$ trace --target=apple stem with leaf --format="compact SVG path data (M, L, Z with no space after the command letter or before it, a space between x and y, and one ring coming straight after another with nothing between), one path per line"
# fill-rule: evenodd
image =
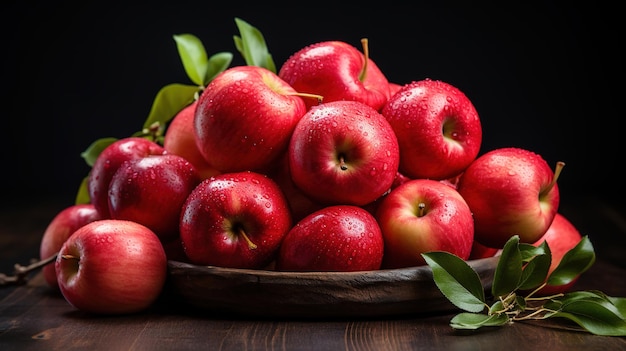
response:
M562 281L566 284L579 275L587 271L595 261L595 252L588 236L584 236L578 244L567 252L555 270L545 276L553 256L546 241L538 247L520 242L519 236L515 235L506 242L500 255L490 288L483 286L477 272L459 257L444 251L433 251L422 254L433 273L433 278L437 286L450 302L462 311L451 319L450 326L456 329L474 330L485 327L497 327L511 324L516 321L543 320L550 318L566 319L577 324L581 329L596 335L611 336L626 336L626 298L609 296L597 290L583 291L574 291L541 297L532 296L550 281ZM531 293L524 295L527 289L531 289ZM490 297L485 293L490 290Z

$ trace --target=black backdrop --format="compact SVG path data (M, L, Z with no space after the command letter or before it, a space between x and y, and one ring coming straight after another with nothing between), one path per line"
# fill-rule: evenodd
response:
M301 2L297 5L253 7L240 3L213 5L179 1L171 5L87 4L69 5L33 2L8 5L2 12L2 95L1 178L2 203L6 206L52 198L70 205L79 183L89 170L79 154L95 139L106 136L124 137L140 128L160 87L170 83L189 83L180 62L172 35L191 32L202 40L210 54L222 51L234 52L236 65L244 63L234 47L232 36L239 33L233 19L238 16L261 30L277 65L301 47L317 41L338 39L360 46L360 38L369 37L370 55L393 82L404 83L425 78L442 79L459 87L473 101L481 117L484 130L483 152L497 147L520 146L542 154L551 165L562 159L567 164L560 179L562 201L573 203L590 195L617 202L624 188L619 169L624 148L621 136L623 56L618 10L594 5L563 7L547 0L540 5L505 9L482 6L397 5L392 1L380 1L378 7L361 7L341 11L321 2Z

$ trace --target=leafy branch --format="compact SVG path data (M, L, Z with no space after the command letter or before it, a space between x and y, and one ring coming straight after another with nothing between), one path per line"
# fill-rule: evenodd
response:
M566 319L575 323L583 329L595 335L612 336L626 336L626 297L610 297L599 291L581 291L561 293L550 296L536 296L545 285L561 285L571 283L575 278L589 269L595 261L594 249L588 237L584 236L577 246L568 251L553 272L548 274L552 257L549 246L545 241L537 247L519 242L519 236L512 236L503 248L495 270L490 291L491 295L487 296L477 273L464 260L448 252L436 251L422 254L432 271L435 283L444 296L454 305L463 311L452 318L449 324L455 329L467 329L474 330L483 327L498 327L520 321L554 318Z
M171 83L161 88L157 93L149 113L140 130L132 134L132 136L146 138L162 144L166 128L169 122L185 107L196 100L209 83L220 73L230 67L234 55L229 52L219 52L209 57L201 40L192 34L185 34L172 35L186 74L192 84ZM258 29L240 18L235 18L235 22L241 34L233 36L235 47L242 56L246 64L263 67L276 73L276 67L262 34ZM118 139L114 137L104 137L94 141L80 155L91 168L97 157L103 149ZM80 185L74 201L77 204L90 202L87 186L88 177L84 177Z

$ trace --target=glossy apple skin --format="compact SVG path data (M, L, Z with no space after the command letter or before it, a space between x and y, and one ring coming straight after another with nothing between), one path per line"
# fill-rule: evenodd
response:
M190 262L201 265L211 265L223 267L259 269L264 267L274 260L280 244L292 225L292 221L288 203L278 185L267 176L256 172L244 171L245 172L224 173L202 181L189 196L183 207L180 224L180 235L184 250ZM246 236L257 247L253 249L245 239ZM245 236L239 232L245 232Z
M264 170L286 150L291 135L296 124L307 110L301 97L295 95L296 91L273 72L257 66L235 66L224 71L211 81L198 99L194 121L194 128L198 148L207 162L220 172L235 172L249 170L255 171Z
M85 312L97 314L127 314L139 312L151 306L161 293L165 283L167 274L167 259L159 238L148 228L135 222L110 219L105 219L91 222L75 231L63 245L54 264L57 272L60 291L67 301L76 308ZM65 255L74 256L70 259Z
M65 208L55 215L46 228L42 237L40 244L40 260L44 260L49 258L58 253L64 243L76 230L85 225L96 220L103 219L93 204L75 204ZM45 280L50 287L56 290L58 289L58 284L54 264L53 263L43 266L42 273Z
M459 192L467 202L473 213L475 224L475 237L478 242L489 247L501 248L512 235L519 235L521 243L532 243L538 240L548 229L558 209L560 198L558 184L551 185L554 178L554 171L540 155L525 149L513 147L505 147L491 150L477 158L465 171L460 178L457 187Z
M426 179L414 179L406 182L394 189L384 197L377 210L376 216L381 228L385 245L383 268L398 268L422 265L426 264L421 254L426 252L439 250L449 252L467 261L471 251L474 234L474 225L472 215L469 207L461 195L453 188L439 181ZM424 205L423 214L419 208L420 204Z
M323 103L345 100L361 102L379 111L390 96L389 83L386 77L373 60L368 58L365 79L359 79L365 62L365 55L355 47L345 42L339 41L323 41L304 47L293 54L284 62L279 71L278 75L300 93L306 93L319 95L323 96ZM308 110L319 103L314 99L304 99Z
M88 177L87 186L88 193L91 201L103 218L110 218L108 192L111 179L121 164L128 160L140 158L150 155L157 155L165 153L165 149L157 143L140 137L130 137L119 139L108 146L101 152L94 163Z
M334 101L315 106L304 115L294 130L289 147L289 165L292 178L297 187L314 200L325 205L346 204L360 206L370 203L389 190L396 176L400 159L398 143L391 127L381 114L369 106L355 101Z
M551 251L552 259L548 274L551 274L556 268L568 251L572 249L582 240L582 236L578 229L564 216L557 212L550 226L544 235L532 245L537 246L546 241ZM569 283L562 285L546 285L534 294L538 296L548 296L569 291L579 278L577 277Z
M179 224L181 209L188 196L201 180L196 170L192 164L180 156L171 154L152 155L141 158L130 160L121 165L111 180L109 190L109 207L112 218L129 220L137 222L146 226L156 233L163 242L169 241L179 236Z
M198 149L195 138L194 125L195 109L197 105L197 99L184 108L178 113L173 118L168 126L164 135L163 146L168 153L181 156L193 164L202 179L208 178L219 173L216 169L210 166Z
M323 208L305 217L292 228L284 239L276 263L276 269L280 271L364 271L380 269L384 253L382 233L374 216L362 208L350 205L336 205Z
M278 184L282 191L289 205L292 217L294 223L325 206L314 200L297 187L293 181L289 167L289 161L286 152L274 169L268 172L268 176Z
M426 178L439 180L451 178L461 173L478 155L482 141L482 126L478 113L469 98L456 87L443 81L425 79L406 84L390 98L381 111L392 127L397 136L400 147L400 171L410 178Z

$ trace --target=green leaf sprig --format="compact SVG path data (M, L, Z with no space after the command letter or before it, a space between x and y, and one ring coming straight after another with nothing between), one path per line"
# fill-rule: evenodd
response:
M187 77L192 84L171 83L161 88L156 95L148 115L139 131L135 132L132 136L147 138L162 144L166 127L178 112L197 99L206 86L219 74L231 66L233 58L233 54L229 52L219 52L209 56L201 40L193 34L185 33L172 35ZM234 35L234 41L235 47L245 60L246 65L262 66L276 73L276 67L262 34L258 29L240 18L235 18L235 22L240 32L240 36ZM105 137L96 140L91 144L80 155L91 168L95 160L102 150L118 139L114 137ZM88 175L81 182L74 201L77 204L90 202L87 186Z
M447 252L435 251L422 254L433 273L434 282L445 297L455 306L463 311L452 318L449 324L455 329L478 329L482 327L496 327L511 324L517 321L540 320L551 318L560 318L574 322L584 330L596 335L611 336L626 336L626 297L610 297L599 291L580 291L563 293L542 297L534 296L544 285L559 285L571 283L576 277L589 269L595 261L595 253L588 236L584 236L577 245L566 253L555 270L548 275L552 257L549 246L545 241L538 246L519 242L519 236L512 236L503 247L494 274L490 290L491 295L487 296L478 274L463 260L457 256Z

